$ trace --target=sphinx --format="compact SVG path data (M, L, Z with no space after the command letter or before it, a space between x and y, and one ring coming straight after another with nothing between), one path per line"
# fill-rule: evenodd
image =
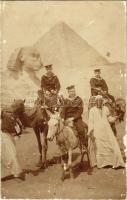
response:
M19 48L14 51L11 55L8 61L6 70L2 73L2 99L1 98L2 104L11 104L14 99L26 99L26 104L30 104L29 105L33 104L37 97L37 92L40 87L40 75L42 75L42 71L43 65L40 54L36 48L32 47L22 47L24 48Z

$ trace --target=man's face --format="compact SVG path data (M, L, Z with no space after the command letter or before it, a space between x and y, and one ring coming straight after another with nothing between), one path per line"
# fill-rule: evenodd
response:
M99 72L93 72L95 73L95 77L99 78L101 74L101 72L97 71Z
M75 89L70 89L72 90L68 90L69 97L73 98L74 97L76 96L76 92Z
M103 102L103 100L102 99L98 99L97 98L96 103L97 108L102 108Z
M51 71L53 71L52 68L47 68L46 71L47 75L50 75L48 76L52 75L53 72Z
M70 127L73 127L74 125L73 119L72 121L71 119L68 123L69 128Z

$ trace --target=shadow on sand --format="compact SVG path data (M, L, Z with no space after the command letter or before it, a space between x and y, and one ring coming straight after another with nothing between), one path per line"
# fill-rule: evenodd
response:
M90 175L92 175L92 171L90 167L89 168L89 164L88 161L84 161L81 163L79 159L80 159L80 153L73 153L73 165L72 169L73 167L74 178L76 178L81 174L79 173L86 172ZM34 169L23 169L23 172L24 176L28 174L32 174L34 176L38 176L40 172L41 173L45 171L45 168L41 167L39 168L32 170ZM61 158L57 156L56 158L55 155L52 159L48 160L47 161L47 167L48 167L52 166L56 164L60 164L61 162ZM2 183L3 182L14 179L14 176L12 175L8 175L10 176L7 176L1 179ZM66 175L66 179L69 179L70 177L67 171Z

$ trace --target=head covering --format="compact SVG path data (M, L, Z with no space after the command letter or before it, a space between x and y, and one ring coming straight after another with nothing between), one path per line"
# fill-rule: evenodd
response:
M45 68L48 69L52 69L52 64L48 64L50 65L46 65Z
M101 72L100 69L95 69L94 72Z
M99 99L102 99L103 101L103 97L100 95L98 95L95 97L95 101Z
M75 88L75 86L73 85L69 86L65 89L70 90Z

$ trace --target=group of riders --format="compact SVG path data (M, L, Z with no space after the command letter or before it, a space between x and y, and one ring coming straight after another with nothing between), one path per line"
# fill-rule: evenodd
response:
M88 128L87 124L83 121L82 117L83 111L83 101L81 97L77 96L75 86L71 85L66 88L68 92L68 96L69 97L65 98L59 93L61 87L60 82L57 76L53 73L53 69L52 65L47 65L46 67L45 65L46 73L42 76L41 81L41 87L38 91L38 97L36 101L35 102L35 107L44 109L48 112L52 113L53 114L57 112L57 110L60 114L61 119L63 123L66 127L66 123L69 119L69 121L73 122L73 128L75 135L78 139L82 148L82 150L87 151L88 144L88 140L87 136ZM89 110L96 105L96 100L98 96L100 96L104 99L103 104L109 103L112 107L115 106L115 100L113 96L108 92L108 87L105 80L101 77L101 71L100 69L96 69L94 70L95 76L90 79L91 92L91 96L89 102ZM11 155L13 160L16 167L17 173L21 171L21 170L16 157L16 152L15 148L12 143L7 134L3 134L3 141L5 141L5 148L8 148L8 145L13 146L13 150ZM7 128L7 117L4 124L4 119L2 120L3 133L6 132ZM114 133L116 133L116 130L112 127L111 127ZM6 126L6 129L4 129L4 125ZM8 123L11 125L12 127L12 123ZM20 175L16 175L16 177L19 176ZM15 131L18 132L18 130ZM9 129L10 131L10 126Z
M53 69L52 65L47 65L45 66L46 72L47 73L43 75L41 79L41 88L38 92L38 98L35 104L38 104L48 109L53 113L59 109L61 110L61 117L63 121L70 120L72 120L74 125L74 129L76 130L77 134L78 137L81 142L83 148L85 149L86 147L86 141L84 131L86 129L88 129L87 124L82 120L83 108L83 102L82 98L76 95L76 90L74 85L71 85L66 88L68 92L68 98L65 98L61 95L59 95L60 87L60 82L58 77L53 73ZM115 99L108 91L108 87L106 82L101 76L101 70L99 69L95 69L94 72L95 76L90 79L91 92L91 96L89 102L89 108L93 106L94 106L96 96L101 95L102 95L105 100L105 104L108 100L108 102L113 105L115 104ZM116 132L116 129L114 129L114 132Z

